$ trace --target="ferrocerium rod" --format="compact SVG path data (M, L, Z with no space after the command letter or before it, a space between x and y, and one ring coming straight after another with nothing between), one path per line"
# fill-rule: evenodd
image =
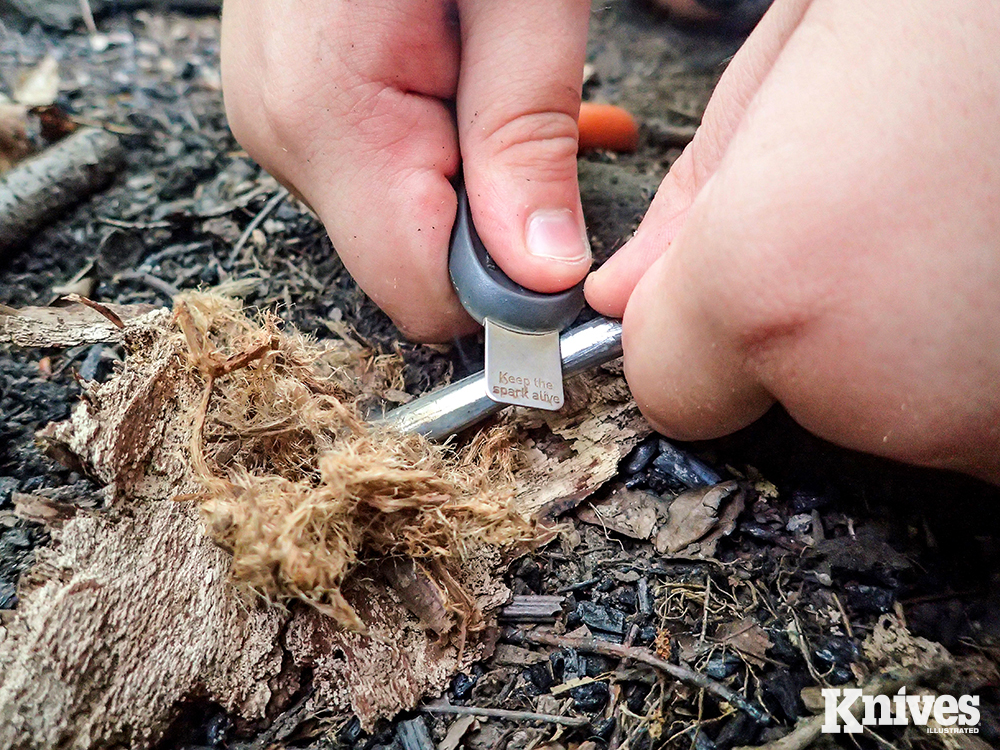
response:
M481 371L395 409L382 418L379 422L404 432L420 433L432 440L442 439L462 431L506 406L493 400L487 394L485 373ZM564 378L614 360L622 354L620 321L599 318L564 332L559 339Z

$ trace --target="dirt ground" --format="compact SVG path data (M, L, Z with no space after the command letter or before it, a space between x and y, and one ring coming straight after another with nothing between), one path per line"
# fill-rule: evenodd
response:
M594 497L562 515L570 530L557 542L511 564L507 580L516 595L563 596L556 622L567 633L583 626L611 641L649 648L707 675L765 708L773 722L766 727L717 698L608 656L565 647L548 654L517 639L524 622L512 617L499 655L454 678L448 694L453 704L585 717L587 726L564 728L528 720L486 722L468 729L464 741L469 748L598 747L730 748L773 741L810 712L800 694L807 687L856 680L856 666L872 660L863 646L887 616L959 658L979 659L975 672L952 684L981 696L983 746L1000 746L1000 490L965 478L909 468L839 450L807 435L777 408L759 423L727 439L677 447L723 479L739 479L745 492L743 509L708 560L663 552L641 534L606 521L601 506L623 518L625 497L672 499L686 487L669 448L653 434L622 463L620 475ZM98 37L28 23L0 29L0 91L12 94L22 76L49 54L58 59L60 84L56 105L81 123L102 125L123 138L127 162L110 187L85 200L0 259L0 305L49 305L68 282L95 301L168 305L176 291L226 284L250 306L272 309L287 323L322 340L344 321L378 351L400 351L406 363L405 390L414 396L476 369L482 346L477 339L431 348L407 343L350 279L316 219L290 198L275 204L278 187L235 143L226 126L220 89L218 20L213 17L131 5L97 15ZM581 159L581 179L592 243L599 258L605 258L632 232L662 175L680 152L686 131L697 124L713 85L741 40L734 35L674 26L637 0L595 4L584 97L624 105L642 122L642 142L636 155L590 154ZM91 508L99 504L98 487L39 452L33 433L52 421L64 419L80 395L79 380L105 380L122 357L116 346L98 344L62 350L0 348L0 615L17 610L19 580L49 537L42 526L21 520L13 512L12 493L41 493ZM461 720L451 715L415 711L366 734L349 718L299 717L283 735L233 722L219 707L191 696L158 746L162 748L336 747L426 748ZM938 736L892 728L817 747L950 747Z

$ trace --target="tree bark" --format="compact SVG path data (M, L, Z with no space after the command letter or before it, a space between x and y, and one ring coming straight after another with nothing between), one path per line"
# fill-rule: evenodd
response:
M212 544L193 504L173 498L197 490L187 450L192 416L204 386L183 368L174 343L168 344L169 310L129 318L120 334L128 354L124 367L107 383L91 387L68 421L46 428L41 438L108 487L109 508L98 511L81 511L52 530L53 540L21 583L21 602L11 622L0 630L0 746L12 748L149 748L160 740L183 701L216 701L245 726L262 726L306 695L305 710L334 716L355 713L366 728L444 688L454 673L491 652L490 626L463 648L439 643L404 606L399 594L375 575L356 576L344 594L369 628L366 634L342 632L331 619L306 606L276 607L242 593L229 579L229 555ZM618 462L647 431L617 374L603 372L569 385L570 408L562 415L519 414L516 424L528 431L520 437L527 464L518 477L517 505L526 513L581 501L615 473ZM510 593L500 579L504 562L497 550L486 548L464 561L458 577L490 624Z

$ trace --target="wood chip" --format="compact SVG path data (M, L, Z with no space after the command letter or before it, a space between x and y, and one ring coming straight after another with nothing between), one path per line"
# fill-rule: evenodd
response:
M511 622L552 622L562 611L564 597L556 595L519 595L513 597L512 601L504 607L500 614L501 619Z
M451 724L443 740L437 746L437 750L455 750L459 747L465 735L477 721L476 717L472 715L466 715L458 718Z
M121 341L123 330L100 311L81 303L73 303L68 306L56 307L27 307L15 310L9 308L0 312L0 343L11 343L20 347L62 348L99 343L112 343ZM108 304L103 306L124 322L135 320L154 311L164 309L148 304L128 305Z

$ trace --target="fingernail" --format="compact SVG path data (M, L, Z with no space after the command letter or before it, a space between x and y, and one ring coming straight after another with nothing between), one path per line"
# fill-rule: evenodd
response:
M565 262L579 262L590 259L590 247L585 233L570 209L539 209L532 214L527 222L526 235L526 246L529 253L537 257Z

